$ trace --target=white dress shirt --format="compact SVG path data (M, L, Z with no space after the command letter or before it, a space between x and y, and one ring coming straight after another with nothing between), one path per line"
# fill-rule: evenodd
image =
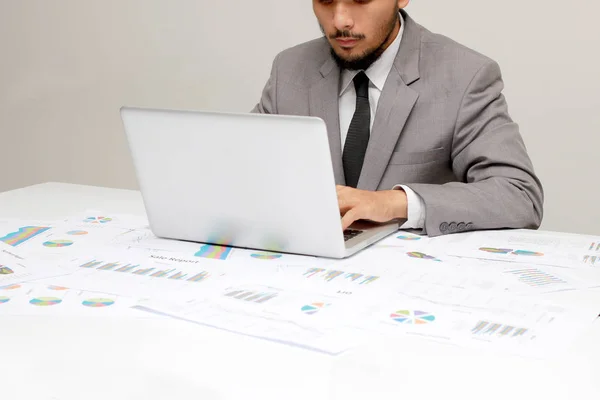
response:
M369 98L371 113L371 119L370 123L372 129L380 96L399 49L404 31L404 19L400 13L401 25L400 30L397 36L390 46L386 49L379 59L370 66L365 72L369 79ZM356 106L356 93L354 85L352 83L355 76L359 71L342 70L339 98L339 109L340 127L342 150L344 147L347 134ZM423 229L426 215L424 202L421 197L408 187L404 185L398 185L389 189L403 189L407 195L408 205L408 216L407 221L400 227L406 229L410 228L417 229Z

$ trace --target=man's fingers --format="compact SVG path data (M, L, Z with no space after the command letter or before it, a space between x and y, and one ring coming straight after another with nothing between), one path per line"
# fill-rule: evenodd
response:
M352 223L361 218L360 213L357 209L358 208L353 208L346 212L342 218L341 222L343 230L346 230Z
M342 215L346 214L351 207L350 206L348 203L348 201L343 197L338 197L338 202L340 211L340 215Z
M342 215L343 215L353 206L352 197L348 195L348 192L345 192L342 188L342 191L338 191L337 195L338 197L338 202L341 216Z

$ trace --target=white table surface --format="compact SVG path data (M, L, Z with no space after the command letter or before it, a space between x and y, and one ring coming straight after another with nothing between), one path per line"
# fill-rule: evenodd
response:
M321 354L169 319L103 319L20 317L0 317L0 399L70 399L137 399L141 400L170 399L368 399L600 399L600 319L560 360L542 361L486 353L434 344L413 338L405 338L366 345L336 357ZM138 215L145 214L140 192L55 183L47 183L0 194L0 218L55 219L90 209ZM600 313L600 291L556 294L556 298L574 304L597 304Z

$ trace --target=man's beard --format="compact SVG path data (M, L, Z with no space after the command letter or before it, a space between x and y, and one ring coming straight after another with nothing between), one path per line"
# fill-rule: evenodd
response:
M331 54L339 68L350 70L366 70L381 57L385 50L384 46L386 45L394 30L396 23L399 19L399 10L396 10L395 14L396 18L391 18L390 23L386 25L388 28L384 39L378 47L374 49L366 50L363 54L356 58L349 60L345 60L338 55L332 47L330 49ZM353 35L348 31L341 31L337 30L335 34L330 35L330 39L343 38L345 37L350 38L364 39L364 35Z

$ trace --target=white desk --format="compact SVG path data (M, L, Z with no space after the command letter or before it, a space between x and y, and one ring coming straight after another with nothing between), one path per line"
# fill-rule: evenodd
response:
M565 357L558 361L548 362L478 353L474 351L437 345L415 339L402 338L395 342L377 343L359 348L337 357L333 357L172 320L85 319L67 318L0 317L0 399L118 400L191 399L362 399L600 399L600 321L596 321L592 332L581 338ZM140 192L53 183L47 183L0 194L0 218L54 219L89 209L97 209L112 213L145 214ZM575 304L596 303L600 313L600 292L587 292L582 294L566 293L555 296Z

